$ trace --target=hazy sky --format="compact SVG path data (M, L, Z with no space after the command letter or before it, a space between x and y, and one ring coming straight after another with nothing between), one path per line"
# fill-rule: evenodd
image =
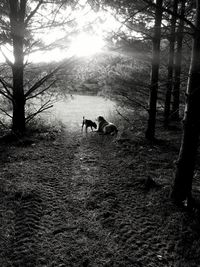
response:
M86 0L80 0L79 2L83 7L73 11L70 7L58 13L59 18L66 18L73 23L74 29L66 23L60 27L50 29L41 28L39 32L38 30L35 34L36 39L41 39L45 45L49 45L53 43L62 43L62 48L58 47L50 50L43 51L39 51L32 53L25 57L25 61L32 62L44 62L59 61L65 58L69 57L73 55L78 56L89 56L102 51L106 46L105 39L108 33L113 34L120 30L125 31L127 30L125 26L117 20L115 18L112 9L108 9L107 11L100 11L96 12L92 10L90 6L86 4ZM9 44L1 47L4 54L13 62L12 48ZM42 11L42 19L48 18L50 11L46 10L41 10L38 16L40 16ZM6 61L0 51L0 61ZM36 22L33 27L37 27L37 22ZM132 31L132 34L137 34L136 32Z

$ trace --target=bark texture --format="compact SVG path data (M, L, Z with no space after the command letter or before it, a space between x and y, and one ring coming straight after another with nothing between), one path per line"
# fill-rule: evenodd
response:
M187 89L187 94L186 105L184 119L184 128L181 145L175 177L174 184L172 192L172 197L178 202L180 202L187 199L191 199L192 182L194 173L196 155L197 153L198 144L200 129L200 90L200 1L196 1L196 30L194 34L192 54L189 77Z
M181 77L181 73L182 53L182 49L184 25L184 21L182 20L180 20L177 32L177 42L176 40L177 45L177 49L175 57L175 69L174 84L173 93L172 112L172 116L173 120L179 120L179 115L180 95ZM183 18L185 14L185 6L186 0L182 0L181 3L181 9L180 13Z
M14 63L12 64L13 82L13 109L12 130L16 133L22 134L25 130L25 102L23 78L24 68L24 55L23 51L24 39L24 31L25 23L24 23L26 7L26 0L9 0L10 12L11 37L12 38L13 46Z
M158 81L159 75L160 55L160 47L161 31L162 11L162 6L163 0L156 0L155 24L154 28L155 26L153 41L152 62L152 67L151 76L150 87L149 108L149 115L147 129L145 134L147 139L152 141L155 137L155 133L156 115L157 95L158 91Z
M173 78L174 60L175 39L176 23L176 16L172 16L171 21L171 25L169 43L169 51L168 68L167 87L165 100L164 115L164 123L166 127L168 125L171 107L171 97L173 85ZM173 13L177 13L178 4L178 0L174 0L173 3Z

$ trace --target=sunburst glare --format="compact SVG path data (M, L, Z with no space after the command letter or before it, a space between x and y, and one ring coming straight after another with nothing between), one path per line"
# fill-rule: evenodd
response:
M111 10L108 12L104 11L100 11L96 12L91 9L90 5L86 4L86 0L80 0L79 2L81 9L73 10L69 7L68 9L61 11L60 16L64 16L68 15L69 19L72 23L73 27L70 26L70 23L56 28L49 31L46 29L42 29L34 34L35 39L38 40L39 44L43 43L44 49L41 47L36 48L35 51L31 51L24 57L25 61L31 62L35 63L42 62L60 61L64 59L72 56L85 57L91 56L102 51L106 46L105 38L109 32L117 31L122 25L119 21L117 21L113 15ZM13 53L5 49L4 53L0 53L0 62L5 61L3 54L11 58ZM43 14L48 11L43 10Z
M68 53L71 55L82 56L89 56L102 51L103 47L105 46L105 42L103 40L100 36L91 36L90 34L82 33L75 38L74 39L72 42Z

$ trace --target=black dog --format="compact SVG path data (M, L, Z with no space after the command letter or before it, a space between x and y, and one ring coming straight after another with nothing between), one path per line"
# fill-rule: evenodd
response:
M85 126L85 130L87 134L87 128L90 127L93 132L93 126L96 130L97 126L98 125L94 122L90 120L85 119L85 117L83 117L82 128L82 132L83 130L84 124Z

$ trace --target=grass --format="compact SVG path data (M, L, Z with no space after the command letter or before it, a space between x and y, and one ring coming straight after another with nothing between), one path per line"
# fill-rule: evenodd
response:
M200 266L200 240L199 211L190 212L176 207L170 199L169 194L171 189L181 138L181 131L167 130L163 128L161 123L157 123L157 143L150 143L144 139L144 133L146 122L145 113L122 111L124 117L107 113L107 118L117 124L119 128L119 134L117 138L90 133L81 135L79 128L72 133L62 122L46 123L42 120L35 122L29 126L31 142L25 144L13 143L9 144L1 142L0 197L1 224L0 229L0 265L5 267L16 266L69 266L108 267L112 266L121 267L133 266L162 267L170 266L183 267ZM196 178L194 185L195 196L199 197L198 186L199 182Z

